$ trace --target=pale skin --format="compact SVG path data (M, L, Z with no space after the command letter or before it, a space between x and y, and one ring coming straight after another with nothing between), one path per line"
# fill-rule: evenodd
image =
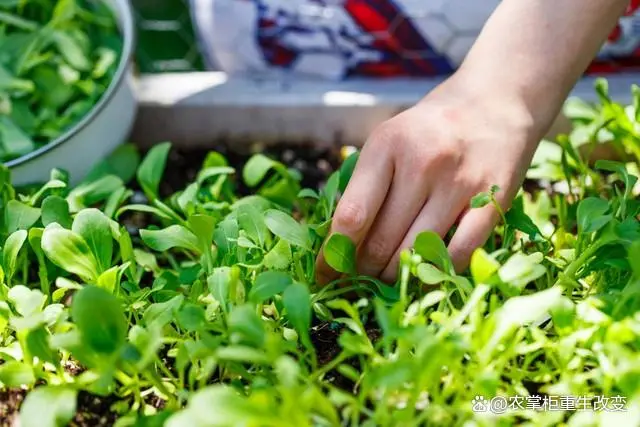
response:
M330 231L347 235L356 243L358 272L392 282L396 279L400 250L411 247L418 232L432 230L444 236L453 225L458 226L448 245L457 272L466 268L473 251L484 244L497 222L499 215L492 205L479 209L469 209L470 198L496 184L502 189L496 196L503 209L508 209L519 188L539 142L552 124L569 92L595 55L627 5L627 0L503 0L491 17L458 71L413 107L380 125L366 141L351 180L336 209ZM321 254L317 261L317 278L320 283L326 283L340 276L326 264Z

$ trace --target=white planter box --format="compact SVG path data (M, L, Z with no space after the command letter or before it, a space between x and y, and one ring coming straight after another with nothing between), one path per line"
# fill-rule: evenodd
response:
M138 96L141 107L131 140L146 145L168 140L179 146L207 146L223 139L236 144L257 140L266 144L282 142L312 142L316 144L339 144L361 145L376 125L416 102L441 81L433 79L372 80L353 80L338 82L311 80L279 81L261 81L244 78L230 78L222 72L205 72L201 73L179 73L143 76L140 81ZM640 74L626 74L608 77L611 95L617 102L630 103L630 85L640 81ZM588 100L595 100L594 78L584 78L574 88L572 95ZM566 129L567 121L560 116L551 132Z

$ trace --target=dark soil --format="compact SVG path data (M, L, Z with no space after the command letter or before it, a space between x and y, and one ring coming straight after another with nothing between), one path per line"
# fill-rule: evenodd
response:
M311 339L317 354L318 362L321 366L325 365L335 358L339 354L340 350L337 342L342 329L339 324L331 323L323 323L311 329Z
M85 392L80 392L78 396L76 413L73 419L68 425L72 427L95 427L112 426L115 422L117 418L117 414L110 409L110 406L118 400L116 398L96 396ZM20 389L14 389L10 390L0 391L0 427L18 427L17 417L20 407L26 396L27 391Z
M117 418L117 414L111 410L110 406L119 400L113 397L103 397L94 395L81 391L78 396L77 409L75 416L69 425L73 427L95 427L112 426L115 422Z
M230 166L235 168L237 172L241 177L242 168L253 154L261 153L281 162L287 166L298 170L302 175L302 187L317 188L323 184L332 172L340 166L341 160L339 147L323 148L286 144L265 148L255 144L240 151L227 145L214 146L210 149L178 150L174 149L169 153L168 164L161 186L161 193L167 196L183 189L186 184L194 180L207 154L212 151L216 151L226 157ZM250 192L239 179L236 183L240 194L246 194Z
M26 394L25 390L7 390L3 391L0 391L0 427L13 427L15 418L21 404Z
M214 151L224 155L230 166L236 169L237 173L235 182L239 195L247 195L251 193L251 189L247 188L241 179L242 169L252 155L260 153L279 161L288 167L298 170L302 176L301 187L317 189L324 184L332 172L339 168L342 161L340 147L328 147L322 148L314 147L309 144L303 145L284 144L277 146L271 146L266 149L257 144L249 146L232 147L228 144L221 143L208 149L199 148L187 150L183 149L172 149L167 160L167 166L160 187L160 193L164 198L184 189L190 183L194 181L208 153ZM153 220L151 215L139 212L127 212L120 219L133 237L138 236L139 230L149 225ZM146 203L146 198L135 181L130 183L135 192L129 203Z
M313 327L311 333L311 339L317 354L319 366L323 366L330 362L338 356L341 350L338 341L340 335L344 328L342 325L331 322L326 322ZM354 391L355 385L352 380L340 374L337 370L331 370L325 376L326 381L346 391ZM374 343L381 337L381 332L377 327L366 325L365 327L368 338ZM358 370L359 364L357 358L352 358L346 362Z

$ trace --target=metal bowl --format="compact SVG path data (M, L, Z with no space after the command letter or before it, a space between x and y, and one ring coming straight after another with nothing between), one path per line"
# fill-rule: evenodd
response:
M104 0L113 10L123 37L123 49L114 78L105 92L90 112L82 119L62 135L44 146L28 154L5 163L10 169L14 185L24 185L47 181L51 170L55 168L63 169L69 172L72 185L78 183L96 163L104 158L127 139L137 113L137 103L134 93L133 64L132 58L134 53L135 35L133 15L129 0Z

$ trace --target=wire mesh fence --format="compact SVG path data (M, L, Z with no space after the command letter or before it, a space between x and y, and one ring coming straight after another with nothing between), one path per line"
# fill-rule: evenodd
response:
M137 28L137 43L136 62L141 73L179 72L186 71L200 71L205 68L197 45L190 13L188 0L132 0Z

